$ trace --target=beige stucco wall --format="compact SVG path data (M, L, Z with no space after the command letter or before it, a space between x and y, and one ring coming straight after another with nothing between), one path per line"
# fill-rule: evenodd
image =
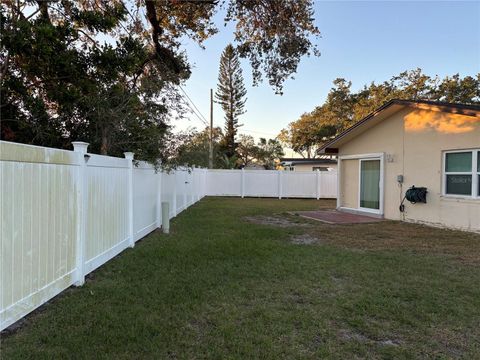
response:
M385 181L384 202L384 217L391 219L401 219L398 209L401 194L401 190L397 184L396 179L398 175L403 173L403 117L406 113L404 110L395 114L352 140L343 146L339 148L339 155L354 155L385 152L392 155L393 161L389 162L385 161L384 165L385 169L384 174ZM357 183L356 193L358 198L358 184L359 170L357 165L356 171ZM343 171L344 159L341 166L341 177L343 178ZM342 194L345 190L341 181L341 192ZM354 208L358 208L358 202L356 202ZM341 203L341 206L347 206Z
M396 113L345 144L339 147L339 156L385 152L384 214L385 218L419 222L467 230L480 231L480 199L465 199L442 196L442 163L443 151L461 149L480 148L480 118L430 110L407 108ZM427 204L411 204L405 201L405 212L401 213L398 208L405 191L412 185L428 187ZM340 186L342 192L350 193L342 176L348 176L343 167L344 161L342 161ZM404 183L401 188L395 180L399 174L404 174ZM352 202L348 199L341 199L340 206L346 206Z

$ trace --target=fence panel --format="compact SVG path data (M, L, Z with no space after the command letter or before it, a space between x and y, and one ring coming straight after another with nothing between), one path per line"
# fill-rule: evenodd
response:
M162 175L161 185L162 191L161 190L162 196L162 202L169 202L169 218L173 218L176 214L176 198L177 200L176 193L176 176L175 172L163 172Z
M321 176L321 173L317 174L317 172L311 171L312 172L288 171L284 171L282 175L282 196L285 197L310 198L317 198L317 176Z
M279 172L275 171L263 170L245 170L244 173L244 196L261 197L279 197Z
M337 172L331 171L327 172L321 172L319 195L319 197L324 198L336 198L337 196Z
M210 196L236 196L294 198L336 198L337 186L337 174L335 171L321 172L317 171L307 172L264 170L207 170L207 177L206 194Z
M242 187L241 170L208 170L207 191L207 195L222 196L242 196Z
M176 203L175 213L178 214L184 209L185 205L185 176L184 171L178 170L179 171L175 171L175 177L176 199Z
M86 275L125 249L129 244L129 230L128 177L129 169L127 160L119 158L97 155L92 155L87 163L86 180L86 189L87 195L86 210L85 265L84 270Z
M77 216L78 206L77 192L78 156L72 152L4 142L0 142L0 311L0 330L8 326L71 285L74 280L74 272L76 268L75 257L77 234Z
M152 165L144 162L138 162L133 170L133 189L134 221L134 235L135 241L140 239L152 231L157 227L157 193L161 174L157 173Z
M170 218L203 197L206 172L200 168L189 171L182 169L168 173L155 173L154 167L142 162L133 167L131 158L118 158L85 153L87 144L79 144L75 152L12 143L0 141L0 330L4 329L73 284L81 285L85 275L104 263L157 227L161 216L160 201L167 201L171 204Z

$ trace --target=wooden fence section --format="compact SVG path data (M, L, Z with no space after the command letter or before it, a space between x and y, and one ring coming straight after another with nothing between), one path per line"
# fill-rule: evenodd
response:
M337 194L337 175L336 171L328 171L324 172L318 171L303 172L297 171L249 170L208 170L207 181L207 195L212 196L264 197L289 198L336 198Z
M170 202L170 219L205 196L206 170L202 169L177 170L169 173L157 172L151 165L141 162L133 164L133 154L126 153L126 158L117 158L87 153L87 144L75 143L75 151L59 150L0 141L0 330L7 327L73 284L82 285L86 275L161 225L161 202Z

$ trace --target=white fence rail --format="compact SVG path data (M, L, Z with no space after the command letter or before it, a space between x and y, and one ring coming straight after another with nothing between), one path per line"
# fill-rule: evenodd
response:
M161 202L169 202L170 219L206 195L225 196L244 196L326 198L336 196L336 174L332 172L304 172L186 169L179 169L170 173L158 172L149 164L142 162L133 165L133 154L127 152L124 158L88 154L86 143L75 143L75 152L0 141L0 330L4 329L73 284L79 285L83 284L85 276L161 225Z
M0 141L0 330L7 327L73 284L81 285L86 275L161 225L161 202L166 201L170 203L170 219L205 195L206 169L179 170L169 173L156 172L151 165L142 162L132 167L132 159L86 154L86 145L78 144L74 152L12 143Z
M211 196L266 197L291 198L336 198L337 192L337 173L334 171L323 172L317 171L306 172L261 170L208 170L207 181L207 191L206 195Z

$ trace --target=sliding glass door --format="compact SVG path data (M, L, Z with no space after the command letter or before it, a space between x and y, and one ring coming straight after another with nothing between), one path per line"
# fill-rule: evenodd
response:
M375 210L380 210L380 159L360 159L360 208Z

